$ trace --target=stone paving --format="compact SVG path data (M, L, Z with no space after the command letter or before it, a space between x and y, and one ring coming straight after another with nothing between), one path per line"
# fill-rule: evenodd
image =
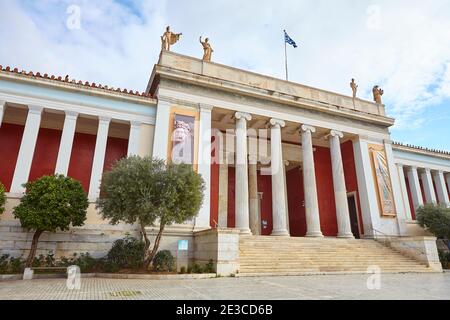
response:
M135 300L146 300L150 299L161 300L202 300L206 299L221 300L290 300L325 299L329 300L338 299L389 299L428 300L441 299L450 300L450 273L442 274L381 274L381 290L367 290L367 280L370 275L341 275L281 277L245 278L217 278L201 280L126 280L93 278L81 279L81 290L68 290L64 279L21 281L10 281L0 282L0 300Z

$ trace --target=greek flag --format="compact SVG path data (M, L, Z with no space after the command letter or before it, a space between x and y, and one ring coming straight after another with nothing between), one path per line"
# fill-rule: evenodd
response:
M291 38L290 37L286 32L287 31L284 31L285 37L285 41L286 43L291 45L295 48L297 48L298 47L295 41Z

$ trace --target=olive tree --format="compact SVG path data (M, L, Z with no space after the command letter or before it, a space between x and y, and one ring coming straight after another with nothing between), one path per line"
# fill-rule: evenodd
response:
M89 204L87 196L79 182L71 178L60 175L55 175L51 176L45 176L32 182L29 182L23 185L26 189L25 195L21 198L20 203L13 211L15 218L19 219L22 227L28 231L34 231L30 252L25 266L30 268L35 256L39 238L43 232L55 232L58 230L64 231L69 230L70 226L82 226L86 219L87 209Z
M450 239L450 209L439 205L428 204L421 207L417 210L417 218L418 222L422 227L426 228L438 238L441 239Z
M5 210L6 199L5 188L1 182L0 183L0 216Z
M101 186L101 195L97 202L97 206L103 218L109 220L111 224L125 223L130 224L138 224L145 244L144 256L145 266L148 269L158 249L165 227L174 223L182 223L197 216L203 201L204 182L200 175L196 173L190 165L182 164L166 164L163 160L147 157L143 158L135 156L118 161L111 170L103 174ZM149 249L151 244L145 228L159 223L159 230L151 250Z

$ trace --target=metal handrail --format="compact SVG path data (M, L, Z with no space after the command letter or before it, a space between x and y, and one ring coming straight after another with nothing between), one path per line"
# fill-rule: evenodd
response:
M400 251L392 247L391 242L392 238L399 238L399 236L389 235L383 232L372 227L373 234L374 236L374 240L394 250L398 251ZM405 246L421 254L422 255L427 254L422 250L421 250L416 247L409 246L409 245L405 243ZM381 238L377 237L377 233L379 233L383 235L384 237L380 239ZM386 241L381 241L384 240Z

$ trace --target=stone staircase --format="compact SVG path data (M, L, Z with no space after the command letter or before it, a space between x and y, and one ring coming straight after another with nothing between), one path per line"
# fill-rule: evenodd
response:
M432 268L383 245L373 240L363 240L328 238L299 238L253 237L241 237L239 251L240 268L237 276L286 275L294 275L332 273L366 273L369 266L379 266L383 273L413 273L432 272Z

